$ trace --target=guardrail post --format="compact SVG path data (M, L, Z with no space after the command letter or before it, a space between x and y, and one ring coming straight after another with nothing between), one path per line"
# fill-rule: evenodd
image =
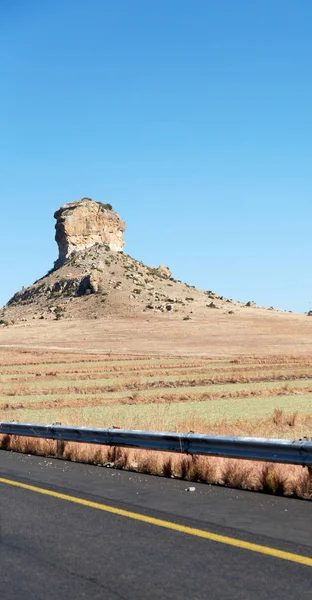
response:
M63 440L57 440L56 457L59 458L63 458L65 447L65 441Z
M59 459L63 458L63 456L65 448L65 441L61 439L57 439L56 442L56 457ZM59 422L57 422L52 425L61 425L61 423Z
M115 446L110 446L109 449L108 457L110 462L115 463L117 458L117 447Z

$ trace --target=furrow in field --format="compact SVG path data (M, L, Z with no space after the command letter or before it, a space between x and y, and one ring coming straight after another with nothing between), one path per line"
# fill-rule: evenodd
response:
M253 366L248 366L243 369L239 367L231 368L198 367L190 366L178 368L155 368L151 371L149 366L143 369L124 370L104 369L81 372L73 371L55 371L43 373L37 372L33 373L13 374L0 374L0 385L5 386L12 383L19 384L31 382L37 386L53 384L58 381L66 382L71 381L79 382L87 380L91 382L104 381L111 383L118 378L118 382L131 377L132 380L137 377L142 378L142 373L144 373L143 379L161 381L161 378L174 381L196 379L200 380L208 377L213 380L227 381L236 380L269 380L301 378L308 377L312 377L312 365L287 368L283 365L282 368L275 369L269 368L261 368Z
M133 369L139 370L143 368L149 368L158 366L161 368L168 368L172 367L180 368L184 365L188 367L191 366L205 365L210 364L208 360L199 360L189 359L179 360L175 357L171 358L137 360L117 361L110 360L104 361L94 361L91 363L84 362L78 363L61 363L39 364L30 367L29 365L18 365L0 367L0 375L12 373L14 374L25 373L31 374L39 372L44 373L48 371L67 372L75 372L74 369L79 370L78 372L87 372L93 369L97 370L101 369L114 371L120 369L130 370Z
M88 380L79 381L76 385L65 385L67 382L56 380L47 385L42 386L41 382L36 386L14 386L9 384L0 386L0 397L20 397L40 395L52 396L56 394L61 394L65 395L72 394L105 394L113 392L141 392L145 394L156 392L161 394L166 390L174 390L175 393L184 393L190 388L197 391L228 392L232 390L237 390L254 388L255 389L269 387L292 387L311 386L312 382L311 378L307 377L296 379L291 378L287 379L283 376L282 378L270 379L259 377L250 382L249 378L241 381L234 380L230 377L223 380L219 377L214 379L210 377L207 379L187 379L183 380L176 378L169 377L160 379L156 376L147 378L143 377L136 379L119 379L116 383L116 379L109 380L105 379L92 381Z
M242 397L254 397L261 393L263 397L272 396L277 394L285 396L296 393L298 395L312 393L312 381L291 382L286 386L281 382L267 384L262 382L242 385L220 385L174 388L163 388L145 389L140 392L131 393L123 391L116 392L96 391L91 395L87 389L82 393L60 393L45 395L44 394L19 396L0 396L0 409L4 411L16 408L35 407L39 405L47 406L52 404L78 406L119 404L145 404L173 402L182 404L192 399L200 401L208 400L212 401L222 399L226 396L229 403L231 399Z

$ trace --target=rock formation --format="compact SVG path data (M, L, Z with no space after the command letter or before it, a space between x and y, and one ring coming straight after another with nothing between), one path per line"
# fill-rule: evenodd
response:
M238 305L233 303L230 310L226 300L210 291L204 292L174 279L168 266L162 264L158 266L150 267L122 252L124 244L123 235L126 226L109 204L102 204L87 198L66 204L55 212L56 224L56 239L59 250L59 257L54 266L47 274L29 286L17 292L0 311L0 328L19 322L40 319L45 320L116 318L144 318L144 314L149 319L158 317L188 320L197 317L208 319L212 308L224 310L232 314Z
M57 222L55 226L56 232L55 238L59 249L59 256L55 266L59 268L72 253L90 248L96 244L106 245L110 250L118 252L123 250L124 242L123 236L125 229L125 224L120 218L117 213L113 211L110 204L103 204L84 197L82 200L68 203L59 208L54 215Z
M170 270L169 267L166 266L162 264L157 268L160 273L163 277L169 278L173 275L172 274Z

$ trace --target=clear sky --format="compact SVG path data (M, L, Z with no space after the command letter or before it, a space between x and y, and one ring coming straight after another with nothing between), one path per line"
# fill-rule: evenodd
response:
M304 313L312 305L311 264L312 235L312 2L308 0L63 0L0 0L0 166L1 230L0 241L1 273L0 306L18 290L48 272L57 256L53 214L60 205L86 196L111 205L127 223L125 252L151 266L166 263L176 278L233 299Z

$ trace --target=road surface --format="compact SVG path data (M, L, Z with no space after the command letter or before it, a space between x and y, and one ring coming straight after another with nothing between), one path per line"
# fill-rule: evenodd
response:
M265 600L312 599L312 502L296 500L196 484L194 492L186 492L186 482L43 458L0 451L0 600L67 600L180 599Z

